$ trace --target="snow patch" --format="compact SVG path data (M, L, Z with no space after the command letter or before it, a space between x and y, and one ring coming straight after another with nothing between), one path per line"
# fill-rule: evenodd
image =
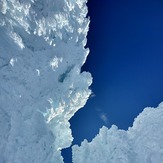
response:
M109 162L110 163L136 163L140 162L145 163L159 163L163 162L163 130L162 126L163 122L163 102L156 108L151 108L149 107L144 109L144 110L135 120L132 127L129 127L128 131L118 129L118 127L114 125L109 129L105 127L101 128L98 135L90 142L86 140L83 141L80 146L75 145L72 147L73 151L73 162L76 163L105 163Z

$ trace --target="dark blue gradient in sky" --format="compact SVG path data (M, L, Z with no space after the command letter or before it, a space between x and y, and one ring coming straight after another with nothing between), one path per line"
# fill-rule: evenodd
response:
M149 106L156 107L163 99L163 0L89 0L88 4L89 10L89 15L91 19L90 29L88 37L88 42L87 46L91 49L86 63L83 67L82 70L91 72L94 79L91 88L95 95L95 97L90 98L85 107L77 112L70 122L74 139L73 144L80 144L84 137L90 141L98 132L100 127L105 126L109 127L113 124L117 125L120 129L126 129L130 126L132 126L134 119L145 107ZM70 149L62 151L65 158L65 162L69 163L71 162ZM105 123L100 117L101 114L105 114L108 119Z

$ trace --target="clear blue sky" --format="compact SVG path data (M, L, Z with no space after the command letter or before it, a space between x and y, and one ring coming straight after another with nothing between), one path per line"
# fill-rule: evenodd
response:
M163 99L163 1L161 0L89 0L88 4L89 10L89 15L91 19L90 29L88 37L88 43L87 45L90 49L90 54L86 63L83 67L83 70L90 71L94 79L91 88L96 96L89 100L84 108L77 112L75 116L71 120L71 126L74 138L74 144L80 144L84 137L90 141L98 132L100 127L104 125L108 127L115 123L120 129L126 129L131 126L134 119L146 106L151 106L156 107ZM65 157L66 163L71 163L71 155L70 150L65 150L63 153ZM103 113L107 118L107 122L104 122L100 117Z

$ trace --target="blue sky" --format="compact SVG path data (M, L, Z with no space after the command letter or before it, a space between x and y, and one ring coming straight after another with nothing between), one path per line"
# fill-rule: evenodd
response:
M95 0L89 0L88 4L89 10L89 15L91 19L90 29L88 37L88 43L87 45L91 50L86 63L83 67L83 70L90 71L94 79L91 88L95 95L87 103L84 109L79 110L71 120L71 126L74 138L74 144L79 144L85 138L90 141L98 132L100 127L105 126L109 127L113 124L115 124L122 129L126 129L131 126L135 117L147 106L157 106L163 99L163 0L101 0L103 1ZM64 153L66 162L70 163L70 151L65 149Z

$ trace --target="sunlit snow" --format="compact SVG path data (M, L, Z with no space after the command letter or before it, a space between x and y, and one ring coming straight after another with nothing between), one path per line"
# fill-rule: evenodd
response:
M84 106L91 92L88 88L92 81L91 75L87 72L81 72L81 67L84 63L88 54L89 50L84 48L85 47L89 21L86 17L87 12L86 1L58 0L0 0L0 163L58 163L63 162L60 150L70 146L73 139L70 128L69 120L77 110Z
M91 74L87 72L81 72L81 67L85 62L90 49L85 48L89 22L89 18L86 18L87 12L86 0L0 0L0 163L63 163L63 159L61 155L61 150L67 147L71 146L73 138L71 132L69 120L78 110L84 106L91 93L89 87L92 82ZM163 163L163 130L162 126L163 122L163 105L162 103L156 108L146 108L135 120L132 127L127 130L129 131L120 130L114 125L109 129L103 127L95 138L90 143L86 140L79 146L73 146L73 163L80 163ZM107 118L105 113L101 113L101 118L107 125Z
M109 129L105 127L101 128L98 135L90 142L84 140L81 144L81 146L76 146L78 145L73 146L73 162L76 163L162 163L163 161L163 126L162 128L163 122L163 102L156 108L151 108L149 107L144 109L144 110L135 120L132 127L130 127L127 131L118 129L118 127L114 125Z

